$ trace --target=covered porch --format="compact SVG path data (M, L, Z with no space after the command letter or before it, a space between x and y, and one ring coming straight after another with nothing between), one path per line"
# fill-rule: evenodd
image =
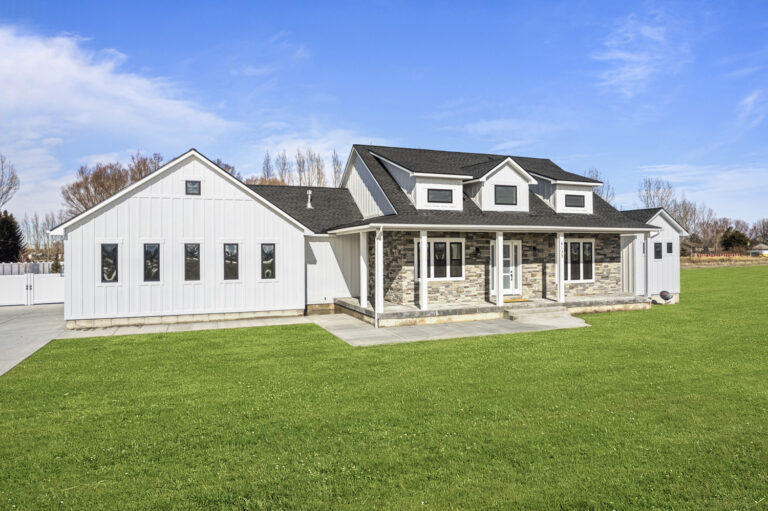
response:
M337 299L334 306L379 326L477 320L510 317L510 312L528 309L583 312L647 307L647 299L623 291L622 280L620 233L610 232L585 233L500 231L480 230L467 231L392 229L380 228L359 233L360 250L359 297Z

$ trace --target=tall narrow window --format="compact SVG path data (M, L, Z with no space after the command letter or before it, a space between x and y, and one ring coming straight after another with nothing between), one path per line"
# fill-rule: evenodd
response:
M585 195L565 195L565 206L570 207L585 208Z
M201 195L201 181L185 181L185 189L186 195Z
M429 203L452 203L452 190L448 189L428 189L428 196L427 198Z
M434 258L434 278L444 278L447 276L446 243L444 242L433 242Z
M662 247L662 243L658 242L654 243L654 259L662 259L663 255Z
M458 242L450 242L450 277L462 277L462 265L463 261L462 252L462 244Z
M239 280L239 263L238 244L224 244L224 280Z
M671 242L667 242L667 254L672 254L673 252L673 243Z
M184 267L185 281L200 281L200 244L196 243L189 243L184 245Z
M495 190L495 205L517 205L517 186L501 185L495 185L494 192Z
M276 278L275 269L275 244L270 243L261 245L261 273L262 279L272 279Z
M569 245L570 280L581 280L581 244L577 242L571 242Z
M149 244L144 244L144 282L160 282L160 244L154 243Z
M101 244L101 282L106 283L114 283L118 282L118 244Z
M583 265L582 280L591 280L593 277L593 244L590 242L584 242L582 245L582 257Z

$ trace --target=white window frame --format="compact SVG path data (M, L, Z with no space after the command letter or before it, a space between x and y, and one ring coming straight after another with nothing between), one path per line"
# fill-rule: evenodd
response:
M428 265L429 270L427 278L427 282L454 281L461 281L465 280L466 252L465 238L433 238L429 237L427 241L429 249L429 256L431 260ZM433 242L446 242L446 277L434 278L434 249ZM450 277L450 243L461 243L461 277ZM420 255L419 248L420 238L414 238L414 274L416 271L417 265ZM418 281L421 275L415 274L415 280Z
M564 241L566 245L565 254L565 277L564 282L568 284L583 283L595 283L595 272L596 244L594 238L566 238ZM570 243L580 243L580 258L579 265L581 269L580 272L581 279L577 280L570 280L571 271L570 250L567 245ZM583 245L585 243L592 243L592 279L583 279L584 254Z

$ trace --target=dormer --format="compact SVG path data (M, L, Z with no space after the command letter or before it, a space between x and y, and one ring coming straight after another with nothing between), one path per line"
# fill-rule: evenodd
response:
M530 189L539 195L556 213L593 214L593 188L602 184L596 181L587 182L558 180L541 176L537 176L539 183Z
M464 183L466 194L484 211L529 212L529 187L538 183L535 179L510 157L506 157L499 162L488 172L476 179L469 180Z
M463 182L473 176L469 175L415 172L374 152L371 153L380 161L406 194L416 208L422 210L438 210L463 211Z

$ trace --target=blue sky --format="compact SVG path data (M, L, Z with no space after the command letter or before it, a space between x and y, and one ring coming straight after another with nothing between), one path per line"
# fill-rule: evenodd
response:
M610 179L624 208L637 206L636 187L644 176L668 178L688 198L708 203L720 215L752 221L768 215L768 2L639 3L619 2L444 3L400 2L337 3L172 2L41 2L1 0L0 9L0 151L15 163L23 187L9 207L16 214L57 210L61 185L69 181L79 164L126 158L137 149L173 157L191 147L233 164L246 175L259 173L264 152L311 146L327 156L334 147L344 158L354 142L547 157L573 173L595 167Z

